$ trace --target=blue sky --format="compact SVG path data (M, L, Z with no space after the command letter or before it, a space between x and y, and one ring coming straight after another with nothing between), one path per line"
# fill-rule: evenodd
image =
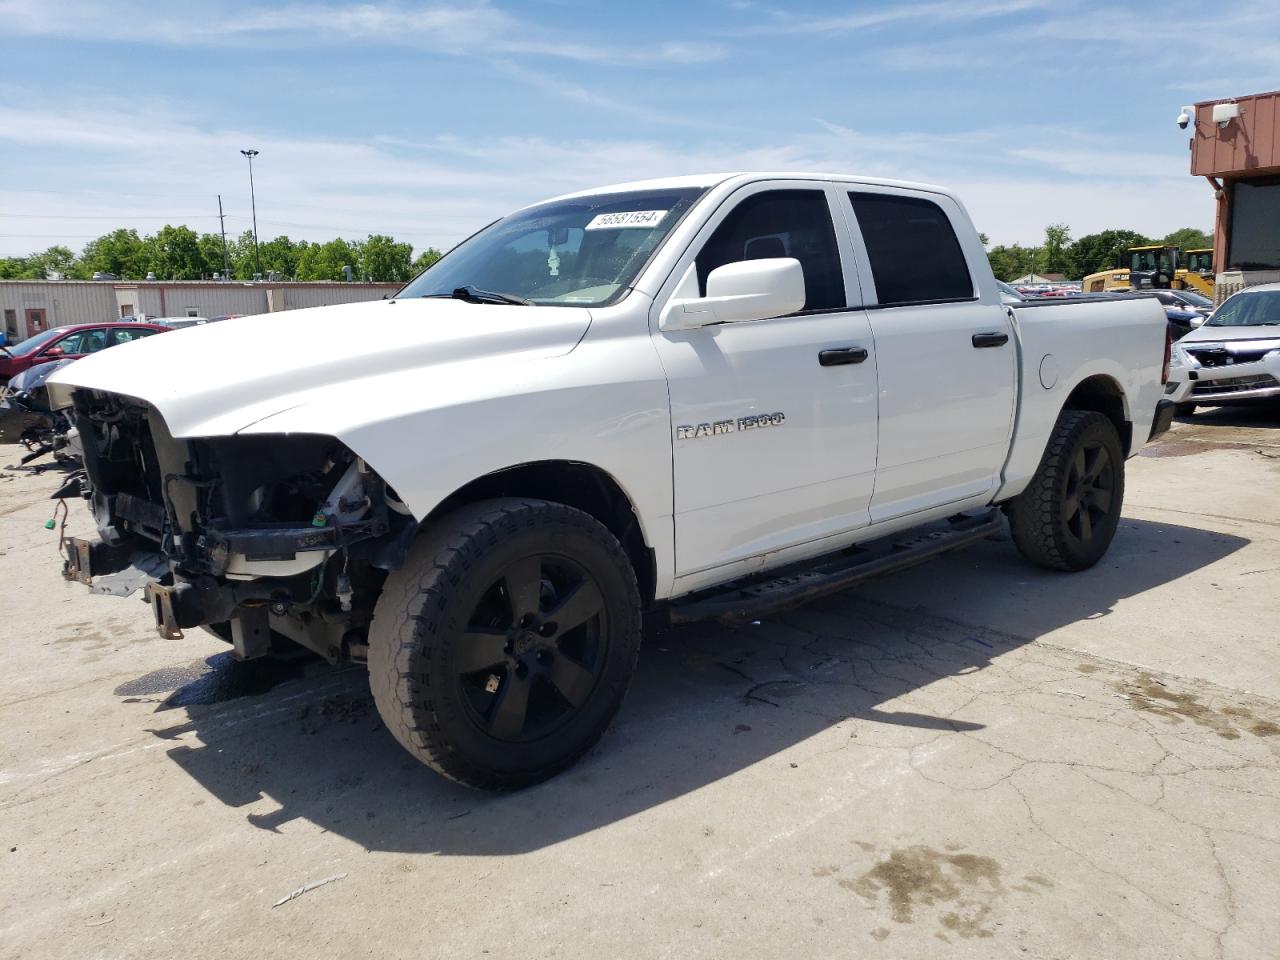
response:
M222 193L231 233L248 226L249 200L243 146L262 151L255 165L260 235L315 239L386 232L422 246L445 247L513 207L562 192L644 177L719 170L830 170L937 182L958 189L978 224L996 242L1037 242L1046 223L1066 221L1077 235L1115 225L1154 233L1213 222L1211 190L1188 175L1187 135L1173 123L1181 104L1280 88L1280 21L1273 3L1163 1L1138 14L1127 4L994 0L778 4L738 0L598 4L577 0L471 3L361 2L254 3L67 0L0 0L0 255L25 253L60 241L74 247L118 224L151 231L168 221L214 231L217 193Z

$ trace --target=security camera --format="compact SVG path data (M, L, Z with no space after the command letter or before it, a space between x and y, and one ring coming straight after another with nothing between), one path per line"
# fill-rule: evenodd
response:
M1176 120L1179 128L1186 129L1192 120L1194 115L1194 111L1193 107L1183 106Z

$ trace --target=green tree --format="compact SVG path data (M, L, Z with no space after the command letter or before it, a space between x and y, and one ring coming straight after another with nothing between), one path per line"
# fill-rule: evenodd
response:
M237 237L228 239L228 251L232 266L232 273L235 280L251 280L255 271L255 253L254 236L252 230L245 230Z
M440 251L433 247L429 247L420 253L413 261L410 270L412 276L416 276L424 271L440 259L443 255Z
M199 279L205 274L205 262L197 233L185 226L164 225L154 236L145 237L144 244L147 258L146 269L161 280L188 280Z
M198 243L202 265L202 272L206 277L216 273L220 275L231 273L224 266L222 242L222 238L220 234L205 233L200 236ZM231 243L228 241L228 259L230 259Z
M1138 246L1153 243L1150 238L1135 231L1124 229L1108 229L1099 233L1082 236L1073 242L1070 249L1071 270L1068 275L1074 279L1080 279L1088 275L1115 267L1117 263L1117 256L1130 246Z
M309 245L305 240L295 243L286 235L281 235L260 244L261 263L264 274L275 273L287 278L297 277L299 259L302 253Z
M392 237L384 235L369 235L361 247L361 261L359 271L361 278L379 282L405 282L412 278L412 245L408 243L396 242Z
M1059 223L1046 226L1044 242L1041 252L1042 272L1068 275L1072 272L1074 265L1070 257L1070 248L1071 240L1069 225Z
M22 279L24 272L27 268L27 259L22 257L6 257L0 259L0 279Z
M145 277L148 258L145 244L134 228L121 228L89 242L85 247L80 259L84 269L90 275L95 272L105 272L124 279L140 279Z
M1212 248L1214 244L1212 234L1192 227L1186 227L1174 231L1167 235L1159 242L1180 247L1182 250Z
M993 272L998 279L1008 281L1027 274L1041 271L1039 251L1015 243L1011 245L999 245L988 251L988 257Z
M78 262L73 251L64 246L54 245L44 251L21 257L6 258L0 261L0 279L27 279L42 280L47 278L51 273L69 277L73 276L78 266Z
M322 244L310 244L304 249L299 257L297 267L297 279L310 281L321 280L344 280L342 266L349 266L358 273L360 265L360 244L337 238Z

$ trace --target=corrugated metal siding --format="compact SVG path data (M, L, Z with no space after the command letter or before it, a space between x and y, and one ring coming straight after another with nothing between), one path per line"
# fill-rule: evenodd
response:
M1197 176L1237 176L1249 173L1265 174L1280 171L1280 92L1238 98L1234 101L1240 105L1242 115L1222 130L1212 119L1213 106L1226 100L1196 104L1196 128L1192 143L1191 174Z
M398 290L401 284L325 283L254 283L148 282L128 283L105 281L0 281L0 318L4 309L14 309L21 338L26 336L25 309L44 308L50 326L112 320L124 311L151 316L186 316L191 308L200 316L210 317L226 314L252 315L278 310L382 299Z
M0 317L4 310L15 310L20 337L27 337L25 310L38 308L44 310L50 327L97 320L109 320L117 314L111 284L64 283L40 281L2 281L0 285Z
M295 309L380 299L393 294L400 288L401 284L334 284L325 286L299 285L287 285L277 289L283 289L284 309Z

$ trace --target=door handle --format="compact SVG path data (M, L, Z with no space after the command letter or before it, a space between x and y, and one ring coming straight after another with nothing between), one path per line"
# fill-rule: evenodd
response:
M985 332L972 335L972 344L974 348L982 348L997 347L1005 345L1009 339L1009 334L1001 332Z
M865 348L857 347L843 347L823 350L819 353L819 361L821 366L832 366L850 364L859 364L866 360L869 354Z

